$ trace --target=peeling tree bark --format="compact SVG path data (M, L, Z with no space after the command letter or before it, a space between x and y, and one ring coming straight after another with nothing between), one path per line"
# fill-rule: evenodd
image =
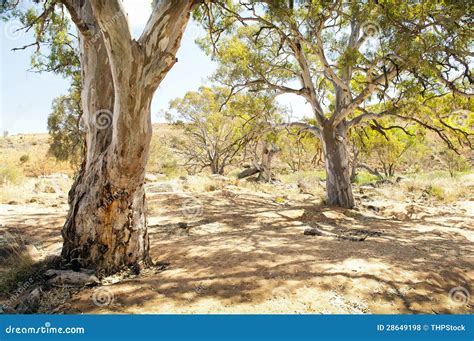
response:
M327 178L326 181L327 203L329 205L347 208L352 208L355 204L351 186L349 165L349 161L346 143L347 139L347 129L344 123L339 124L335 129L330 122L323 126L321 137L323 148Z
M131 39L126 15L119 0L91 1L68 0L64 2L79 32L83 88L82 99L84 124L86 129L87 155L69 195L70 210L62 232L64 243L62 253L64 259L75 266L94 268L103 274L112 273L125 266L139 269L150 264L146 211L146 199L143 185L152 132L150 106L154 92L176 61L176 53L195 1L158 1L143 33L138 41Z

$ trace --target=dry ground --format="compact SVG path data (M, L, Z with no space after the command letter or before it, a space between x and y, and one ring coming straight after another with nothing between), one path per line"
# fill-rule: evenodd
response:
M474 178L471 174L460 181L471 195L466 199L445 204L436 203L426 199L411 186L397 184L380 187L359 186L355 189L359 202L357 210L334 209L324 206L319 195L302 194L291 184L262 185L218 179L207 180L214 185L205 184L207 191L194 185L198 178L148 183L149 211L149 227L152 256L157 263L168 265L163 272L147 273L115 282L113 277L106 280L107 285L83 289L75 293L58 307L49 311L71 313L463 313L474 313L472 299L466 301L459 290L473 293L474 267ZM58 253L61 245L60 231L67 209L62 188L56 188L53 193L29 195L33 202L0 204L0 232L20 235L27 244L35 245L41 255ZM311 226L330 233L322 236L307 236L302 233ZM30 188L41 188L48 179L40 179L41 187L31 183ZM354 241L347 237L365 237L365 241ZM457 295L448 296L457 287Z

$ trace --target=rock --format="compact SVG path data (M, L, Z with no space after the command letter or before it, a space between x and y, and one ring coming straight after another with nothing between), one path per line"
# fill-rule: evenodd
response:
M19 202L12 200L7 203L9 205L18 205L19 203Z
M305 235L316 236L320 236L324 234L318 229L313 227L314 228L305 229L303 234Z
M146 173L145 176L145 181L148 182L153 182L158 180L158 177L153 174L149 173Z
M147 187L147 192L152 193L172 192L174 191L172 185L168 183L158 183L151 186L148 189Z
M25 245L25 249L24 252L27 257L36 262L42 259L43 257L42 253L33 245Z
M38 288L33 289L29 294L19 299L19 301L16 305L14 311L16 313L24 314L27 313L35 313L38 309L40 304L42 292L39 286Z
M60 256L62 249L63 242L57 242L57 243L51 244L45 247L43 250L45 254L53 256Z
M340 219L345 219L348 217L342 213L335 211L325 211L321 213L323 214L322 215L329 219L335 220Z
M69 179L69 176L67 174L61 173L53 173L48 175L42 176L40 176L40 178L55 179Z
M41 296L42 292L40 288L38 288L40 287L36 288L32 291L30 293L27 297L26 302L31 306L38 306Z
M294 209L290 210L279 210L278 213L280 215L287 218L292 219L297 219L301 218L304 214L304 209Z
M291 201L302 201L315 199L313 194L305 193L289 193L286 195L282 197Z

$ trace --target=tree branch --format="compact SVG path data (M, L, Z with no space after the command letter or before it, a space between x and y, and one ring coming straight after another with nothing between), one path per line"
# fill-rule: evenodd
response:
M289 123L285 123L273 125L272 128L287 128L285 129L294 128L299 128L301 132L302 131L307 131L311 133L318 138L321 137L321 130L317 127L307 123L303 122L291 122Z
M148 83L152 88L158 86L166 74L177 61L176 54L181 42L182 36L189 20L192 9L202 1L196 0L181 0L177 1L155 1L155 6L142 34L138 40L143 52L144 64L143 75Z

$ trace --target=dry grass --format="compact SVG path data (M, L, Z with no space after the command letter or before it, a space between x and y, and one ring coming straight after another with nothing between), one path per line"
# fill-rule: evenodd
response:
M1 235L0 242L0 265L2 269L0 280L0 296L4 296L7 295L17 288L18 285L25 282L29 282L35 271L35 262L26 251L29 246L24 237L21 233L17 232L11 233L6 231Z
M48 142L49 138L47 134L29 134L27 135L16 135L0 139L0 150L2 151L0 155L0 167L6 168L23 176L28 177L33 177L46 176L55 173L64 173L73 176L74 170L68 162L62 162L58 161L53 157L47 154L49 146Z
M472 279L472 217L450 204L441 207L433 204L445 199L445 194L451 191L461 199L460 188L473 191L474 175L452 179L438 175L418 175L393 184L354 186L356 197L361 198L361 188L367 196L357 210L332 209L318 203L324 196L324 186L318 173L292 173L282 180L269 184L220 176L202 175L159 180L146 186L168 185L171 193L152 192L148 194L149 226L153 258L158 261L170 262L170 268L157 275L144 276L110 286L115 296L115 304L99 309L90 301L92 291L87 289L67 299L67 306L47 296L45 312L52 312L60 306L63 312L115 313L263 313L420 313L469 313L472 306L454 306L448 299L448 291L455 286L466 286ZM46 261L35 262L24 250L36 240L45 244L44 250L60 241L60 230L67 207L56 208L30 202L25 205L3 205L2 219L6 223L1 229L12 233L8 260L2 266L0 291L8 301L11 292L47 267ZM373 236L360 243L325 236L308 238L302 232L313 225L332 233L343 233L354 230L381 232L381 236ZM35 181L57 186L57 193L47 193L52 203L67 191L68 184L59 185L61 178L31 179L16 187L32 198ZM191 217L183 207L191 197L203 206ZM411 215L411 199L424 201L415 207L421 211ZM387 209L371 210L366 205L377 206L382 199ZM390 210L398 210L401 218L393 218ZM185 231L179 227L180 221L189 224ZM432 189L427 191L429 200L422 197L429 185ZM440 197L436 185L443 189L444 196ZM404 201L404 207L394 206ZM42 192L39 184L36 191ZM439 274L440 267L446 270Z
M429 200L440 203L453 203L457 201L471 199L474 192L474 174L472 173L463 174L453 178L446 172L429 172L413 175L400 184L402 193L409 193L415 197L415 198Z

